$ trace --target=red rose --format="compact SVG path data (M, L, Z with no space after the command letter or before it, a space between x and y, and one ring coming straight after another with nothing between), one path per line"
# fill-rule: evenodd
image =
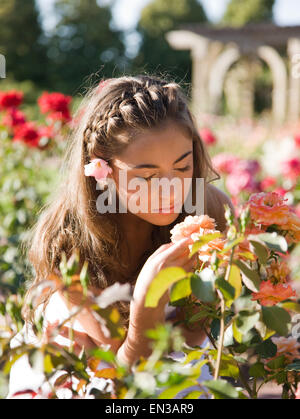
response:
M34 148L39 147L40 134L38 129L33 122L25 122L24 124L19 127L17 127L15 131L15 135L13 139L13 141L20 141L25 142L27 146L32 147Z
M14 128L21 125L25 123L26 119L25 114L19 110L15 108L10 108L12 109L8 109L7 113L4 116L2 120L2 123L8 127L10 128Z
M38 103L40 107L41 112L45 114L48 113L48 118L55 120L60 120L67 123L71 118L69 107L72 97L61 94L63 93L56 92L52 93L44 92L38 100Z
M23 99L23 92L12 90L10 91L4 92L0 92L0 109L2 110L6 109L15 108L19 106L22 103Z

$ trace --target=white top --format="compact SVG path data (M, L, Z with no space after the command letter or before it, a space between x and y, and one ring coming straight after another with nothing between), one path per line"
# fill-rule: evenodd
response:
M16 392L23 392L26 390L37 392L42 390L44 397L51 392L51 385L44 383L45 379L42 365L40 370L34 369L30 366L27 353L16 361L13 365L10 372L9 387L9 392L7 398L12 398ZM70 316L70 312L61 296L56 292L51 297L46 307L44 317L44 329L46 329L47 325L56 321L62 322ZM39 345L37 338L29 325L24 325L23 329L11 340L10 344L11 348L15 348L23 343ZM92 382L88 386L91 388L103 389L108 384L106 391L110 391L113 383L111 379L97 378L91 370L87 370ZM57 344L70 347L72 342L67 338L59 335L54 340ZM202 369L202 373L198 380L198 382L212 378L205 364ZM72 395L71 390L66 389L62 389L61 393L57 396L61 398L70 398ZM80 332L85 332L79 321L75 320L72 325L73 329ZM166 320L172 316L175 307L166 305ZM54 376L50 379L50 384L53 384L59 376L64 374L64 371L57 371ZM100 360L97 370L110 367L112 365ZM178 360L183 356L183 352L173 352L171 358ZM74 377L73 387L75 390L79 381ZM43 308L41 304L36 313L38 317L41 313ZM32 397L24 394L16 397L21 398ZM64 326L71 327L70 322L66 322ZM208 341L205 341L202 346L206 345Z

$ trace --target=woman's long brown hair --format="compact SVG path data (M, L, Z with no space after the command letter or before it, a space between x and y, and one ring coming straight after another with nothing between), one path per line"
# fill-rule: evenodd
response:
M123 233L118 222L118 214L106 213L101 215L96 208L96 201L101 191L97 190L95 178L84 176L84 165L89 163L92 157L102 158L108 162L120 153L135 140L135 134L143 130L160 127L167 121L171 120L180 125L193 141L194 169L192 187L193 200L195 196L195 178L204 178L206 182L219 178L218 174L214 171L208 154L199 134L195 120L188 107L188 99L179 84L165 80L159 77L140 75L109 79L104 85L93 87L83 100L74 118L77 123L70 136L65 154L61 173L62 177L59 188L43 208L25 246L29 260L35 270L35 276L27 292L22 316L29 322L33 320L34 311L28 302L36 285L58 270L63 250L68 258L76 248L79 252L81 266L84 261L88 261L88 272L91 285L104 289L116 282L134 284L140 270L152 252L161 245L170 241L170 229L189 215L183 210L172 224L164 226L154 226L152 235L153 247L144 254L134 276L130 278L126 277L126 262L122 257L120 248L123 238ZM129 302L118 302L116 305L122 317L125 330L128 326L129 310ZM47 305L51 293L41 300Z

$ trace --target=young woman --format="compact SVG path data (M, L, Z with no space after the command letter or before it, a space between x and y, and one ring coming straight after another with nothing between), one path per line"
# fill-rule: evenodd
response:
M80 326L75 333L75 340L79 346L91 347L109 343L121 362L131 366L141 355L148 356L151 352L148 339L144 335L144 331L165 320L169 293L165 293L156 308L144 308L144 299L151 282L160 270L169 266L180 266L190 272L195 265L196 257L188 258L188 242L170 243L170 230L188 215L184 206L185 196L191 191L195 203L197 178L204 178L204 213L215 219L217 227L221 232L225 230L224 203L233 208L229 197L208 182L219 177L212 167L210 159L198 132L194 118L189 109L187 99L178 84L158 78L143 75L134 77L125 76L107 80L92 90L83 101L75 117L76 125L69 142L64 162L64 176L58 190L44 209L34 229L28 256L35 270L35 278L27 294L28 301L37 284L58 270L63 250L69 257L75 248L79 249L81 263L87 260L90 283L90 289L97 293L116 282L132 284L134 301L115 303L122 317L126 335L124 342L106 337L100 325L86 307L76 318ZM134 192L128 186L130 181L141 178L147 189L142 197L151 199L154 192L151 183L152 178L180 179L183 190L176 190L170 194L168 204L161 195L155 212L147 211L135 213L129 210L103 213L99 210L98 199L105 190L99 190L96 178L86 168L98 159L106 164L106 178L112 180L116 186L116 203L129 204ZM58 292L41 299L44 307L52 307L52 311L59 317L59 305L67 303ZM206 337L201 328L191 331L182 326L182 331L189 345L200 345ZM27 323L34 317L26 304L23 313ZM191 179L189 192L185 187L185 179ZM76 303L76 296L68 302L68 308ZM171 207L174 203L179 204L180 212ZM177 315L170 320L175 322L181 315ZM54 316L48 321L56 321Z

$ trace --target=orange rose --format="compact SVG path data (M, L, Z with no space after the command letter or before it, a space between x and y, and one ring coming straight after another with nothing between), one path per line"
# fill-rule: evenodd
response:
M289 275L291 271L287 263L288 262L282 261L280 262L273 259L270 266L266 268L268 277L271 281L273 284L282 283L286 283L289 278Z
M258 223L266 225L270 225L274 224L281 225L285 225L289 223L290 217L290 209L288 205L284 203L287 200L275 192L266 193L262 192L256 194L252 194L248 202L250 209L251 218Z
M273 306L280 302L291 298L296 296L296 291L289 285L287 286L279 283L275 285L272 284L271 280L266 281L262 281L259 292L255 293L252 293L252 301L259 300L259 303L263 306Z

